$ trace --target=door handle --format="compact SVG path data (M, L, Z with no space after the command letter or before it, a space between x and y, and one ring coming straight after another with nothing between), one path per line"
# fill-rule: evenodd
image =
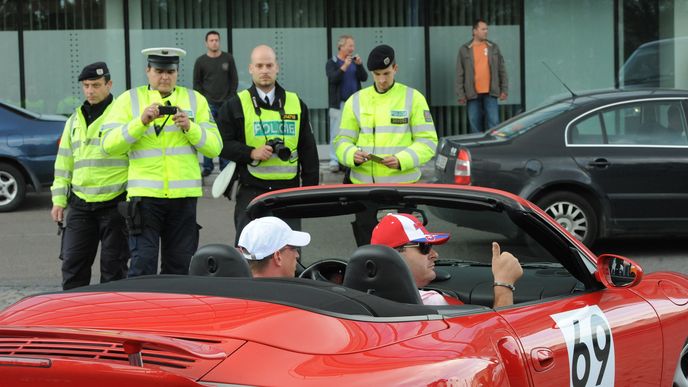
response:
M607 159L603 158L598 158L588 163L588 166L594 168L604 169L610 166L611 164Z
M534 369L539 372L545 371L551 368L554 364L554 355L552 351L548 348L541 347L537 347L531 350L531 360L533 364Z

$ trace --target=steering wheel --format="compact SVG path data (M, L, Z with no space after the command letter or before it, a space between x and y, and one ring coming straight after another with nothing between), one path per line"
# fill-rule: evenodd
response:
M337 284L342 284L344 276L346 270L347 262L339 259L327 259L316 262L309 266L302 272L299 274L299 278L304 278L327 282L331 282Z

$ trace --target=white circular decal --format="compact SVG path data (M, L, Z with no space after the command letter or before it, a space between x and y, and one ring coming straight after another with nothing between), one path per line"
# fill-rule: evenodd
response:
M594 305L549 316L556 322L556 328L560 329L566 342L568 354L570 374L570 387L597 386L614 387L615 368L614 343L609 322L599 306Z

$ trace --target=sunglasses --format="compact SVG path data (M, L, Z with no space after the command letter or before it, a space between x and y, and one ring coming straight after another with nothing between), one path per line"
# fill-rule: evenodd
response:
M426 255L430 253L432 249L432 245L428 243L418 243L416 244L409 244L401 246L401 249L412 247L418 248L419 252L424 255Z

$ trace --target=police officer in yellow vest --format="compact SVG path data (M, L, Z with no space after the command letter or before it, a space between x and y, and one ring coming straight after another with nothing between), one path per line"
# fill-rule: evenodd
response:
M274 50L267 45L259 45L252 51L249 70L254 84L248 89L240 92L225 103L220 110L218 117L218 124L223 137L224 145L221 157L237 162L239 187L236 196L234 219L236 231L235 244L243 229L250 220L244 210L253 198L271 190L319 184L319 163L315 141L310 125L307 107L295 93L286 91L276 82L279 67ZM299 222L285 219L292 229L300 229Z
M434 156L437 145L437 136L428 105L424 97L419 91L394 81L397 70L394 51L389 45L379 45L372 50L368 58L367 69L372 72L374 84L357 92L346 101L343 111L338 135L335 139L338 160L351 168L350 181L357 184L370 183L415 183L421 176L420 167Z
M108 67L105 62L97 62L84 67L78 78L81 83L86 100L68 119L62 135L55 164L55 178L51 189L53 206L51 212L52 219L60 225L64 220L64 210L68 207L66 226L63 230L61 251L62 265L62 285L65 290L90 284L91 269L100 242L101 247L100 264L100 283L121 279L126 276L129 253L126 230L124 220L117 211L117 204L125 199L128 161L126 155L107 156L102 153L100 147L100 135L101 125L112 106L113 97L110 92L112 84Z
M176 85L180 57L185 55L185 51L175 48L152 48L141 51L149 59L146 71L149 84L126 91L117 98L102 128L102 148L108 155L129 155L128 184L127 188L129 205L126 212L130 234L129 243L131 254L129 277L157 273L159 248L161 252L161 274L187 274L190 260L197 247L199 237L196 219L197 198L203 195L198 152L210 158L218 156L223 144L206 100L200 93Z

